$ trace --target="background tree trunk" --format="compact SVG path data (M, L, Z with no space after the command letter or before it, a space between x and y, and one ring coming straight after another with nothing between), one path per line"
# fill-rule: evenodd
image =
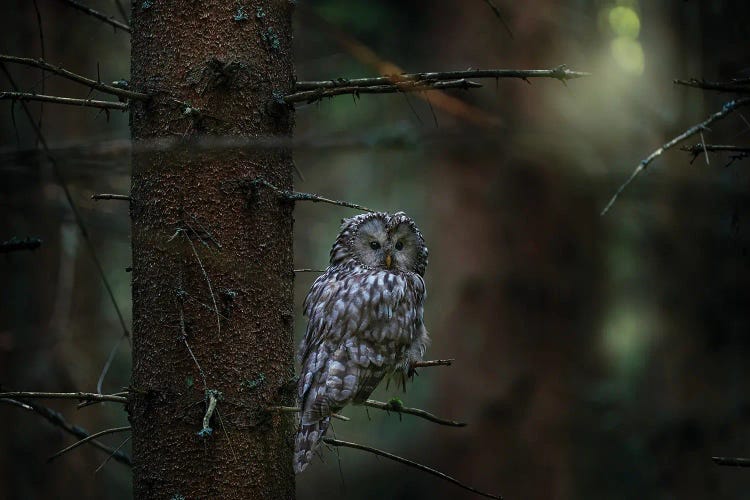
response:
M134 496L143 498L293 498L294 480L291 463L292 418L264 410L270 404L292 404L294 388L292 325L292 206L267 189L249 198L237 182L259 176L286 190L292 187L291 149L199 151L188 149L146 152L138 147L148 140L210 134L246 138L273 136L291 137L293 110L276 104L275 96L291 92L293 81L291 46L291 2L264 2L262 7L240 7L236 3L213 0L201 2L134 2L132 17L132 87L156 96L152 101L135 105L132 114L132 134L135 144L132 181L133 295L133 387L136 392L128 408L133 429ZM219 391L219 401L210 423L213 432L201 434L207 390Z

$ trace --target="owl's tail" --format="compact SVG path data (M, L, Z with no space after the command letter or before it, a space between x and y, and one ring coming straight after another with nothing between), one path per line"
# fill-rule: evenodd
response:
M299 473L303 471L312 460L313 455L326 431L329 425L330 417L325 417L320 420L307 424L302 423L295 439L295 451L293 464L295 473Z

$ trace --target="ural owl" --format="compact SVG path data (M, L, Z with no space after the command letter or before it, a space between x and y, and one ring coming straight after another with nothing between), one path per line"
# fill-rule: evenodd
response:
M421 233L413 221L402 212L392 214L380 212L363 214L344 220L339 234L331 250L329 267L313 284L304 302L304 313L308 318L307 329L298 354L302 366L298 389L301 411L301 423L295 442L294 468L297 473L305 469L329 424L330 416L348 404L364 402L385 376L397 376L403 384L410 373L413 362L421 360L429 340L423 321L423 304L426 292L423 276L428 262L428 251Z

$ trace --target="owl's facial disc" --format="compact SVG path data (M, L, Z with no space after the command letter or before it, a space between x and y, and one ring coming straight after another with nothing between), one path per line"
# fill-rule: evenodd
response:
M380 217L376 217L362 223L358 228L356 234L350 244L352 253L360 263L370 268L395 269L406 271L413 271L416 267L419 245L419 239L413 228L409 224L403 223L392 227L386 219Z

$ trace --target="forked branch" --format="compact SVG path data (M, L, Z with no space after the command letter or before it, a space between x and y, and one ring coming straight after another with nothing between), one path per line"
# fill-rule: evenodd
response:
M750 97L726 102L722 109L713 114L703 121L689 128L663 145L652 153L638 164L630 176L616 191L602 211L600 215L605 215L614 204L619 196L635 179L640 174L647 169L651 163L665 152L673 148L685 140L706 130L709 125L726 117L738 109L749 104L750 104Z

